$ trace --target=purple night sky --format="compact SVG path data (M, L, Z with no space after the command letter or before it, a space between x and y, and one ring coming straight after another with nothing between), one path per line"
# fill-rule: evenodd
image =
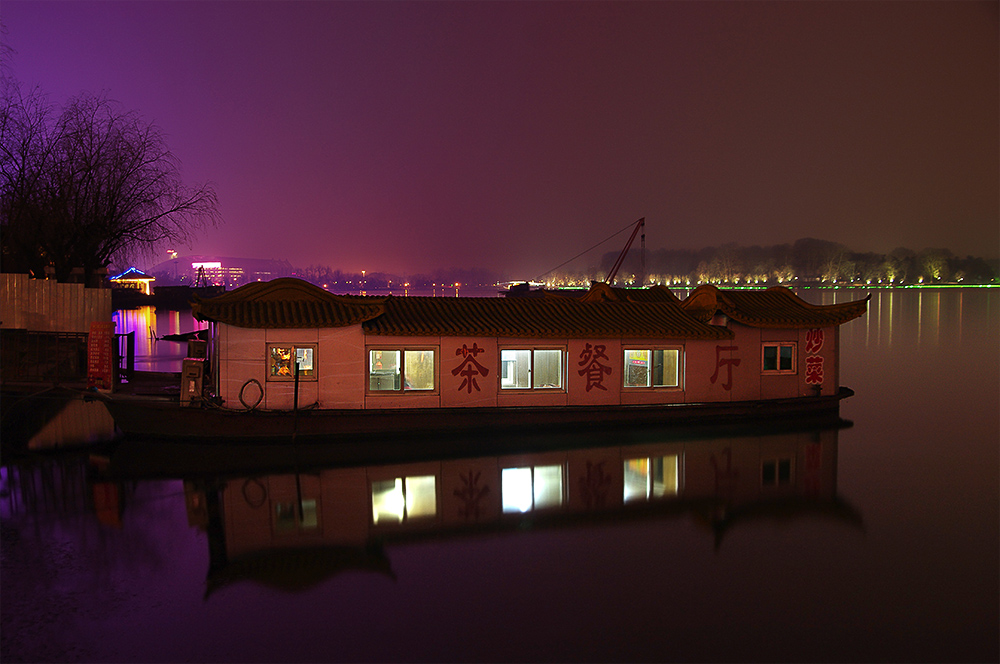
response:
M698 248L730 242L768 245L816 236L862 251L947 247L957 254L996 257L1000 246L1000 23L997 2L403 2L48 2L4 0L0 16L13 74L27 86L39 86L57 106L81 91L103 92L162 127L189 183L214 182L224 224L199 236L196 253L279 259L349 270L416 272L442 267L486 267L520 279L542 274L644 215L648 248ZM627 235L601 247L617 253Z

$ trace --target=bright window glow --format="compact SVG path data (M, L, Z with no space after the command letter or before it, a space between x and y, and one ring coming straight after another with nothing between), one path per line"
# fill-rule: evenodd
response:
M369 354L369 391L435 390L435 351L431 349L370 349Z
M563 502L563 469L561 465L541 466L503 469L501 475L502 504L504 513L526 512L536 509L560 506Z
M436 476L414 476L413 477L397 478L372 482L372 491L373 523L388 522L401 523L409 518L432 517L436 515Z
M624 353L624 387L679 387L680 349L626 349Z
M316 380L315 353L317 347L313 344L309 345L273 344L268 346L268 371L267 380L294 380L295 361L298 362L299 380Z
M628 459L624 463L624 502L640 501L677 495L679 490L679 459L678 454L660 457Z
M222 266L221 262L192 262L192 268L196 270L200 268L209 269L220 269Z
M563 359L564 351L560 349L502 349L500 353L501 367L501 389L560 389L563 385Z

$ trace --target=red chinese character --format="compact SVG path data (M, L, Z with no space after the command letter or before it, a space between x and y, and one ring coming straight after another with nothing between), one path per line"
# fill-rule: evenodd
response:
M810 356L806 358L805 383L814 385L822 383L824 378L824 358L821 356Z
M460 501L459 516L468 519L479 519L481 512L481 504L490 491L489 485L480 486L481 472L470 471L466 474L459 474L463 487L455 489L453 493Z
M816 328L814 329L809 329L806 334L806 342L805 349L808 354L818 353L822 349L824 342L824 330Z
M611 374L612 370L610 366L606 366L600 363L599 359L609 360L605 353L606 346L602 344L592 346L588 342L580 355L581 359L578 365L585 367L578 372L581 376L585 374L587 378L586 391L589 391L595 387L602 390L608 390L603 385L603 378L605 374Z
M478 362L475 358L478 354L486 351L475 343L472 348L468 348L464 343L460 349L456 349L456 355L460 355L464 357L463 362L451 372L454 376L462 375L464 379L458 390L466 389L471 394L472 390L481 391L475 377L478 375L488 376L490 370Z
M732 369L739 366L741 361L739 358L729 358L721 357L721 352L734 352L738 350L738 346L716 346L716 354L717 362L715 372L710 378L710 381L713 385L718 379L719 369L724 366L727 368L727 380L721 385L727 391L731 390L732 384Z

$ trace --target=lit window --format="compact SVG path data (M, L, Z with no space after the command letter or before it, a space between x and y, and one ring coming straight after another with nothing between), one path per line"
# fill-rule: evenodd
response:
M624 387L679 387L680 349L674 349L628 349L624 351Z
M795 373L795 343L764 343L762 346L762 371L770 373Z
M374 391L398 391L403 390L426 391L435 389L435 364L434 349L369 349L369 390Z
M372 482L372 495L373 523L388 522L401 523L409 519L436 516L436 476L412 476L414 477L396 478Z
M500 351L501 371L501 389L560 389L563 385L563 349L505 349Z
M660 457L628 459L624 461L624 502L638 501L677 495L679 488L679 461L678 454Z
M768 460L762 462L761 471L761 485L765 487L772 486L785 486L791 484L792 466L792 460L788 458Z
M313 530L318 528L319 523L316 499L303 499L296 510L296 502L274 502L274 528L276 532L283 532L287 533L302 530Z
M526 512L543 508L560 506L563 502L563 469L561 465L508 468L502 469L501 484L503 510L505 513Z
M298 363L298 374L300 380L316 380L316 345L269 344L267 348L268 356L268 371L267 380L294 380L295 374L295 364Z

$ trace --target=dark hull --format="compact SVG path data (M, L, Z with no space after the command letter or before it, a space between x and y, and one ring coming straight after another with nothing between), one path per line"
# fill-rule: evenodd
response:
M181 441L185 440L252 441L313 440L323 441L371 436L388 437L458 431L465 433L505 431L650 425L749 425L784 419L804 419L834 422L839 418L839 402L854 393L843 386L836 395L752 401L661 405L474 408L301 410L297 412L236 411L210 407L180 407L176 401L111 397L107 405L118 427L130 439Z

